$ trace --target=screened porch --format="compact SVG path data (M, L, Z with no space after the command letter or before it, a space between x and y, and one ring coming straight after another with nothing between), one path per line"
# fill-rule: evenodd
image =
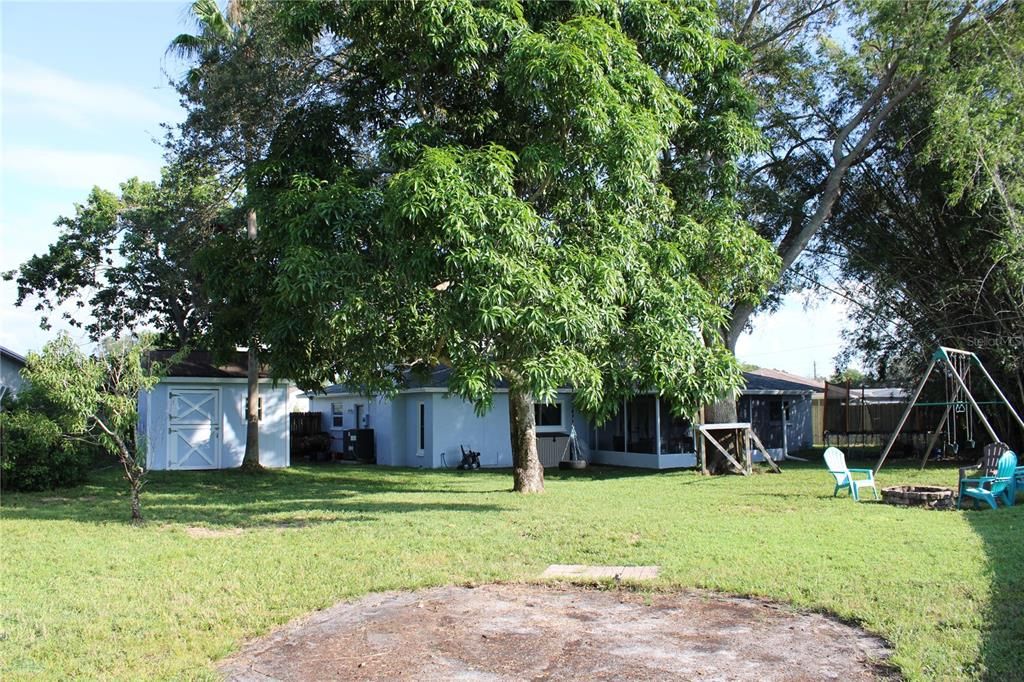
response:
M592 459L595 463L657 469L692 467L697 463L694 438L693 419L674 416L668 401L655 395L642 395L624 401L618 413L603 424L594 429Z

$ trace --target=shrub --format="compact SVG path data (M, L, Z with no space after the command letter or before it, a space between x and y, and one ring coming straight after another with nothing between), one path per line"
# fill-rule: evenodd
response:
M6 490L36 491L75 485L84 480L95 454L91 448L64 438L60 426L43 413L22 407L0 414L0 432L2 436L2 446L0 450L0 485Z

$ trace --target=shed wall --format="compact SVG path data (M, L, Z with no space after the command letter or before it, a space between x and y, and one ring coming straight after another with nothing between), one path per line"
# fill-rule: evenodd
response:
M169 431L168 408L168 393L172 390L199 390L216 389L219 393L219 430L218 463L221 469L240 467L244 454L246 437L245 404L247 392L245 381L177 380L172 378L163 380L149 392L143 392L139 400L140 431L146 438L148 468L155 470L169 469L168 435ZM267 468L285 467L289 465L289 402L287 385L274 386L269 380L259 386L263 405L263 417L260 423L260 463Z

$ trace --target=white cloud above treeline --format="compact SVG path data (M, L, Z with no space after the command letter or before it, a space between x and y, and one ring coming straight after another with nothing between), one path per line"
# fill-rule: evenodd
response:
M101 126L109 126L111 121L143 123L155 130L158 123L180 119L180 112L139 90L108 81L79 79L57 70L18 57L4 55L2 69L2 94L5 116L19 115L42 116L55 122L83 130Z
M0 158L4 174L18 175L22 180L41 182L62 187L87 191L95 185L115 192L121 182L136 176L146 180L158 180L161 164L159 156L148 158L129 154L87 151L71 151L28 146L5 147Z

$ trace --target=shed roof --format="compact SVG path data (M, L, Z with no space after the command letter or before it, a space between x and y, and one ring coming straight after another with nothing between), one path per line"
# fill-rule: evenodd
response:
M750 395L765 394L769 393L778 394L799 394L803 395L813 393L815 389L810 385L785 379L752 372L743 372L747 384L740 393Z
M825 382L822 380L809 378L775 369L762 368L758 368L744 373L748 378L748 383L754 377L771 382L782 382L787 385L799 385L805 390L809 389L819 393L825 391Z
M245 378L247 374L247 352L235 352L230 355L226 363L216 363L212 353L204 351L194 351L189 353L168 368L167 375L171 377L218 378ZM149 356L152 361L163 362L168 362L178 351L164 349L151 351ZM265 378L270 377L267 366L261 366L259 376Z

